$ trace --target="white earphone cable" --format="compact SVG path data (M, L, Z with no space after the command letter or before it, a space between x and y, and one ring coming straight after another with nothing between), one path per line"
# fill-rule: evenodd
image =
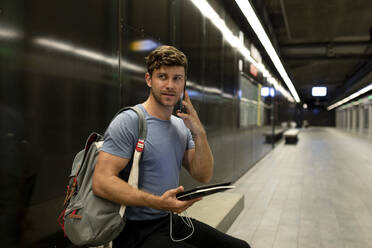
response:
M173 234L172 227L172 220L173 214L174 213L170 212L170 237L173 242L180 242L185 240L191 236L192 236L194 232L194 227L191 219L188 215L186 210L185 213L185 217L181 216L180 217L182 220L186 225L187 226L192 229L191 233L184 238L178 239L173 238L172 232Z

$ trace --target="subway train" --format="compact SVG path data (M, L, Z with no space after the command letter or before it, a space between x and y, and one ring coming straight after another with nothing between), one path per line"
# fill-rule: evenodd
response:
M164 44L176 46L188 56L189 62L187 90L205 128L215 161L215 169L212 183L236 180L272 149L274 144L265 140L265 135L283 121L297 121L299 107L280 91L273 89L264 74L250 63L222 34L220 29L189 0L83 1L46 1L36 0L24 1L4 0L0 5L0 104L1 124L0 129L1 159L0 174L1 192L0 231L2 247L73 247L64 235L57 222L58 215L62 211L67 182L74 156L84 146L85 140L92 131L103 133L116 111L123 106L131 106L144 101L150 93L143 78L146 72L144 58L152 49ZM257 60L261 59L252 34L230 14L228 1L210 0L211 6L233 34L242 37L242 44L256 53ZM188 188L198 184L182 170L180 184Z

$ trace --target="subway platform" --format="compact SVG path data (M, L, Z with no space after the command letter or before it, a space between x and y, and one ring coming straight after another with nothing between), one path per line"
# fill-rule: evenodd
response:
M310 248L314 247L333 248L363 248L372 247L372 140L334 128L321 128L311 127L301 131L297 145L288 145L281 143L235 183L236 188L230 192L244 194L244 209L229 229L227 233L246 240L255 248Z

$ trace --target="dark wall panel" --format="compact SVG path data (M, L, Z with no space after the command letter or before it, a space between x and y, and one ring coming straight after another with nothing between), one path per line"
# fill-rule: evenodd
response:
M0 128L1 160L0 174L1 188L0 200L1 204L1 245L5 247L53 247L65 240L56 221L58 214L62 209L62 202L69 172L74 154L83 147L87 135L93 131L102 132L113 114L119 106L119 67L117 53L118 46L117 37L117 1L95 1L90 3L71 1L50 2L46 1L14 1L6 0L1 2L0 31L0 98L1 124Z
M299 115L302 117L301 120L307 120L310 126L334 126L336 125L335 116L335 112L326 110L324 107L310 107L310 108L302 110L303 109L299 110Z
M207 131L208 137L215 159L215 170L212 182L234 181L250 168L271 149L271 145L264 142L264 132L271 127L269 101L264 99L267 105L263 113L267 120L260 125L253 121L250 125L242 127L240 123L241 114L240 109L242 100L239 96L241 74L238 70L238 60L242 56L222 36L219 30L188 0L88 1L67 1L48 2L39 0L21 1L5 0L0 3L0 103L0 151L2 162L0 168L1 238L3 247L71 247L58 226L56 219L61 210L68 176L75 153L83 147L87 135L93 131L102 133L116 111L122 106L132 105L143 102L149 94L144 78L146 71L144 57L154 48L163 44L171 44L181 49L189 57L189 66L187 88L193 103ZM256 120L259 102L257 89L260 79L251 79L247 96L252 96L246 114L250 120ZM236 36L240 33L233 18L224 10L220 0L210 0L211 4ZM187 188L198 184L183 170L180 183ZM282 103L280 108L285 114L288 106Z

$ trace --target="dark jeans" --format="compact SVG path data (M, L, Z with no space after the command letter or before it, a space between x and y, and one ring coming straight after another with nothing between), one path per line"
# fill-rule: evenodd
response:
M215 229L208 225L193 219L192 220L195 229L193 235L185 240L180 242L175 242L170 239L170 225L169 216L167 216L159 219L147 221L132 221L128 220L124 229L117 239L114 240L113 244L113 248L144 248L148 247L155 248L159 247L160 248L170 247L179 248L215 247L224 248L250 248L247 242L228 235ZM186 225L178 215L173 215L173 220L172 235L174 239L181 239L187 236L191 233L192 229Z

